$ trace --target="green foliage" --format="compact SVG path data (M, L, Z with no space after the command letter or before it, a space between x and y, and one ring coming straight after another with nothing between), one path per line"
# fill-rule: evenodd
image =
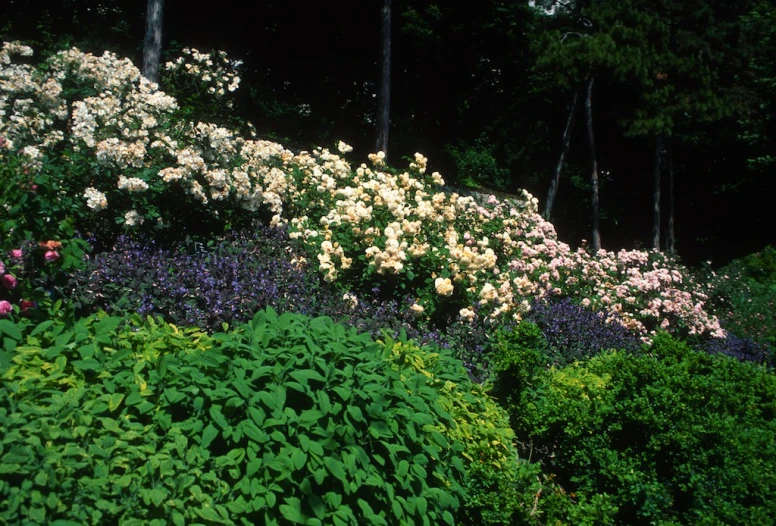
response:
M698 352L664 334L657 335L647 355L631 356L618 352L599 355L584 364L578 363L537 374L530 389L511 396L521 395L521 407L511 407L516 432L542 464L542 472L567 492L564 500L540 499L539 508L548 515L573 523L621 523L756 524L769 522L774 513L776 458L776 379L766 368L725 357ZM571 512L585 510L586 521ZM600 519L608 509L609 520Z
M182 329L150 319L92 316L69 326L48 320L25 334L7 319L0 327L7 342L2 356L0 400L0 493L4 502L3 521L110 523L133 521L180 524L187 522L234 524L452 524L462 494L463 464L457 453L462 447L439 432L454 425L432 380L409 367L396 367L383 358L380 345L323 317L315 319L268 310L234 332L209 336L196 329Z
M776 247L768 246L760 252L735 260L709 277L711 297L710 301L715 303L720 316L724 320L726 329L741 337L745 337L769 345L772 350L776 350Z
M457 146L448 145L446 149L447 153L452 156L457 180L462 185L469 188L476 188L485 187L503 191L509 191L511 183L509 170L501 167L494 154L494 149L486 136L482 135L474 141L474 145L461 144Z
M508 415L485 391L484 386L470 382L459 361L453 357L451 351L445 349L417 346L410 342L396 341L386 338L386 354L394 369L414 371L428 377L431 385L440 391L439 405L451 415L454 425L448 427L436 426L431 432L440 434L447 440L464 444L462 454L466 471L465 498L457 520L458 524L510 524L519 518L527 516L527 508L531 505L524 496L525 488L531 486L534 474L525 461L519 460L514 444L514 434L509 425Z
M489 366L494 382L494 393L497 398L504 403L513 419L519 414L519 409L522 405L522 398L534 384L535 380L548 365L549 361L547 353L549 348L546 339L537 325L531 322L523 321L512 330L500 330L496 332L491 353L488 357Z

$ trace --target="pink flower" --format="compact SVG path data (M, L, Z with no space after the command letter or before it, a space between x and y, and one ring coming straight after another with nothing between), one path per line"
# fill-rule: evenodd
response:
M15 289L17 286L17 279L13 276L9 274L5 274L2 279L2 283L4 287L10 290Z
M20 303L20 307L23 314L27 311L36 307L36 303L34 301L30 300L22 300Z
M4 317L9 315L12 311L12 308L11 303L5 300L0 300L0 317Z
M1 260L0 262L0 275L4 274L5 272L5 266Z
M46 262L52 262L57 260L60 258L60 254L56 251L50 250L45 253L44 258Z
M23 257L23 253L21 249L13 249L11 252L12 259L13 258L18 260L21 259Z

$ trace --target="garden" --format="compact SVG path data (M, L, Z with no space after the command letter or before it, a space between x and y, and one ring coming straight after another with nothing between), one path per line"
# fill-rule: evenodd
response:
M251 125L232 115L229 96L241 82L224 54L184 49L180 58L163 65L160 86L145 79L131 61L108 52L98 56L72 48L43 58L21 43L6 42L0 51L0 511L3 524L768 524L776 512L776 378L774 374L776 249L769 248L717 270L686 268L675 256L655 251L570 249L538 212L538 200L528 193L503 197L451 188L422 153L389 165L380 151L361 160L345 142L296 151L257 137Z

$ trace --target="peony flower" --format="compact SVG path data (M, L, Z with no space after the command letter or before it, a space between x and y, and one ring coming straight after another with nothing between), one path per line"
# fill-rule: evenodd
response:
M48 250L44 255L44 258L47 263L56 261L60 258L60 254L56 251L52 250Z
M12 311L12 306L9 301L4 300L0 300L0 317L4 317L9 315Z
M12 290L16 288L18 284L17 279L13 276L11 274L7 274L3 276L2 281L3 286L7 289Z

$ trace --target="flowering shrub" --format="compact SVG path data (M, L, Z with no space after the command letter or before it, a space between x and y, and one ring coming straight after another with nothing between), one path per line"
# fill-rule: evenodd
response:
M80 214L78 226L92 224L109 232L116 226L153 232L215 231L265 213L273 226L288 223L293 237L301 240L308 252L305 263L321 271L325 279L361 294L379 280L383 291L395 300L413 294L415 301L406 308L421 320L449 319L451 312L464 321L479 319L519 321L529 310L532 301L550 294L573 297L575 302L617 315L620 323L647 340L659 329L688 334L725 336L717 319L705 309L706 294L686 274L681 267L661 254L637 251L589 253L581 249L575 252L557 239L554 228L537 214L537 200L524 192L521 199L499 200L494 195L482 200L445 191L440 173L427 174L427 159L417 152L405 172L387 167L380 151L354 170L344 158L323 148L295 154L275 143L240 138L235 131L210 123L181 120L177 101L140 76L134 65L109 53L98 57L74 49L54 55L41 69L11 63L12 55L27 49L9 43L3 48L1 77L4 81L0 102L10 115L0 129L15 151L37 147L48 163L83 166L74 175L59 170L63 193L82 204L72 213ZM170 67L194 72L196 63L207 59L193 53ZM350 149L344 143L337 146L342 155Z

